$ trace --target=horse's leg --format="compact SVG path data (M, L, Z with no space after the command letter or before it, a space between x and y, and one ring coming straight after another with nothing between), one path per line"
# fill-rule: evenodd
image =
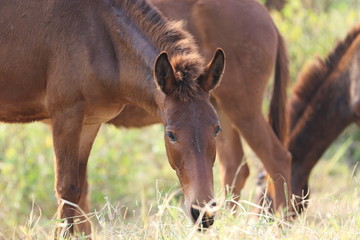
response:
M76 231L82 234L83 232L86 236L90 236L91 232L91 226L89 222L87 221L87 217L82 214L85 213L85 214L89 213L88 191L88 183L87 176L86 172L83 180L82 189L82 190L78 205L81 210L82 211L77 211L77 216L75 220L77 223L75 226Z
M274 196L272 196L274 200L274 206L276 210L289 205L287 205L291 199L291 182L290 178L291 166L291 156L279 141L261 113L260 113L252 117L237 121L237 124L242 134L250 146L260 159L272 179L269 183L273 184L274 192ZM269 195L273 195L271 191Z
M52 128L55 159L55 189L59 204L58 211L58 218L63 219L66 224L66 226L59 228L56 234L56 238L60 238L68 232L73 233L73 225L76 205L73 204L78 204L81 193L81 184L79 176L80 163L79 162L79 153L80 141L83 124L84 115L82 106L75 105L68 108L55 111L52 114Z
M274 206L276 210L287 206L287 200L290 200L291 192L291 184L290 180L291 166L291 156L279 140L265 119L262 113L262 107L263 95L269 77L271 72L271 68L259 69L264 71L254 72L250 69L244 68L237 68L235 64L224 76L223 82L215 92L216 99L219 99L219 106L227 115L233 124L239 131L249 145L262 162L265 168L270 175L274 186ZM225 81L227 76L237 76L239 81ZM229 65L232 65L229 59ZM286 182L286 189L284 185Z
M75 219L80 224L76 224L76 229L81 233L85 233L85 235L90 237L91 231L91 227L89 222L86 217L82 213L89 213L89 208L87 196L88 192L87 169L87 164L89 155L94 141L100 127L100 125L84 125L82 130L80 142L79 155L79 177L82 188L81 195L78 205L83 212L78 211L76 215L81 216Z
M256 178L256 193L255 200L259 206L269 206L270 208L274 208L273 207L271 204L273 201L269 193L267 183L270 176L267 173L264 167L262 165L258 171Z
M221 122L222 132L218 137L217 142L217 147L220 164L221 173L222 177L222 183L225 190L225 193L232 192L234 196L234 200L239 200L240 196L240 192L244 186L247 178L249 174L249 169L246 162L242 164L242 161L244 154L239 134L237 130L233 126L231 122L228 118L225 113L218 109L217 111ZM235 206L232 203L231 206Z

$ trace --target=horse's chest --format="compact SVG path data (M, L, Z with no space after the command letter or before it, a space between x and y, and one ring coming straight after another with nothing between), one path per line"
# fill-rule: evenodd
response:
M98 124L106 122L114 118L120 113L124 106L123 104L109 104L105 105L99 104L92 104L87 107L87 111L86 111L84 123L87 124Z

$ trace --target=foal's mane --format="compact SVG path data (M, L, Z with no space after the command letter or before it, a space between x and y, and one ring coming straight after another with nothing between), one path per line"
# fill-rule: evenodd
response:
M142 32L145 36L151 42L158 52L165 51L167 52L175 73L177 86L175 91L173 94L180 99L185 100L196 97L196 90L198 85L196 79L203 73L204 65L204 61L199 53L198 48L193 37L184 28L184 23L181 21L170 21L163 16L157 9L146 0L124 0L122 1L116 0L121 8L125 10L128 17L132 19L137 29Z
M303 69L300 73L297 81L293 89L293 96L289 104L290 122L290 132L292 131L302 116L307 106L315 95L317 91L336 68L342 58L346 55L347 51L353 42L360 33L360 22L348 32L345 38L341 41L339 41L335 47L328 55L325 59L317 58Z

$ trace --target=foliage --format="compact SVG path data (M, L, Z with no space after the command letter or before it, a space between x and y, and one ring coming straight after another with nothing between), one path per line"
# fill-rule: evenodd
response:
M328 53L332 50L336 42L344 37L349 29L360 20L360 4L344 4L348 1L311 1L293 0L288 2L281 12L272 12L273 19L287 43L290 62L290 70L292 83L296 80L296 76L307 62L312 60L315 56L326 57ZM311 4L307 4L302 2L313 2L318 7L310 8ZM326 12L317 10L325 8L329 9ZM350 7L353 5L358 7Z

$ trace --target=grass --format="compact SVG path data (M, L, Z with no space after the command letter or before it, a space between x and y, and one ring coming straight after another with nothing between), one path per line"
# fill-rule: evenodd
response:
M330 149L314 170L310 181L312 192L308 210L294 221L281 228L277 226L285 223L279 218L265 214L258 217L252 212L256 207L253 203L255 198L254 181L256 172L257 160L247 147L246 151L252 173L244 190L237 215L233 215L225 206L227 202L232 201L231 196L223 199L219 184L219 170L215 167L216 193L220 203L215 224L210 230L200 234L183 211L182 204L183 200L175 174L168 165L163 150L159 147L157 152L154 145L162 144L161 140L157 143L148 139L161 134L161 128L156 126L141 130L121 130L122 135L116 128L108 126L102 129L94 147L89 175L92 188L91 201L93 203L92 212L89 216L94 227L94 236L98 239L355 239L360 237L360 176L359 171L355 171L355 163L351 166L341 159L348 146L344 143L339 144ZM56 209L56 203L51 190L43 200L41 188L52 188L52 174L47 177L42 176L38 181L21 184L21 176L14 176L15 182L7 181L12 187L12 192L7 188L1 192L0 209L0 239L51 239L57 223L54 213ZM135 141L143 144L143 154L131 157L126 153L139 152L138 146L131 147L125 152L106 148L109 153L104 154L104 142L113 139L107 144L123 145L116 144L117 140L131 144ZM39 124L31 127L31 132L35 132L38 140L46 145L47 128ZM16 137L16 142L22 147L26 146L21 153L17 152L17 161L26 160L25 156L37 149L28 149L29 146L20 144L24 139ZM122 180L121 165L126 166L127 171L139 172L133 176L128 176ZM121 161L109 163L107 158L113 151L118 155ZM101 167L105 169L116 169L102 178ZM51 163L49 162L40 169L48 168L52 172ZM20 131L17 125L9 126L10 130ZM25 188L20 191L16 190L17 183ZM38 145L39 150L45 148L35 141L33 147ZM123 159L132 158L129 166ZM131 164L136 164L135 170L131 170ZM21 162L18 167L22 166L26 169L25 163ZM40 134L44 134L45 138L41 141ZM25 201L17 202L19 197ZM144 152L148 148L154 151ZM45 157L40 154L37 159ZM24 170L26 176L30 174ZM145 134L146 139L141 140ZM136 179L141 174L142 178Z
M89 216L94 227L94 236L98 239L299 239L360 239L360 187L358 166L360 151L357 151L360 140L359 134L354 133L355 127L349 128L327 152L315 168L310 179L311 196L308 210L294 221L285 224L281 219L265 214L257 218L252 211L257 206L253 204L256 192L254 180L258 163L255 156L246 148L246 153L252 174L243 192L237 216L225 208L225 203L231 201L231 195L223 199L220 186L218 165L215 166L215 190L219 204L215 225L205 232L199 233L187 217L182 207L182 196L176 175L167 162L163 141L162 126L154 126L143 129L126 130L104 125L97 138L89 162L89 173L91 212ZM24 126L14 125L0 125L0 239L52 239L54 229L58 222L54 215L57 205L54 193L52 139L46 126L39 123ZM325 56L332 48L337 39L343 38L349 28L360 19L360 6L356 1L348 0L340 1L332 0L316 1L315 5L311 7L312 1L291 0L282 13L272 12L273 18L284 36L288 45L291 64L291 73L293 82L303 65L315 55ZM279 224L285 226L280 229Z

